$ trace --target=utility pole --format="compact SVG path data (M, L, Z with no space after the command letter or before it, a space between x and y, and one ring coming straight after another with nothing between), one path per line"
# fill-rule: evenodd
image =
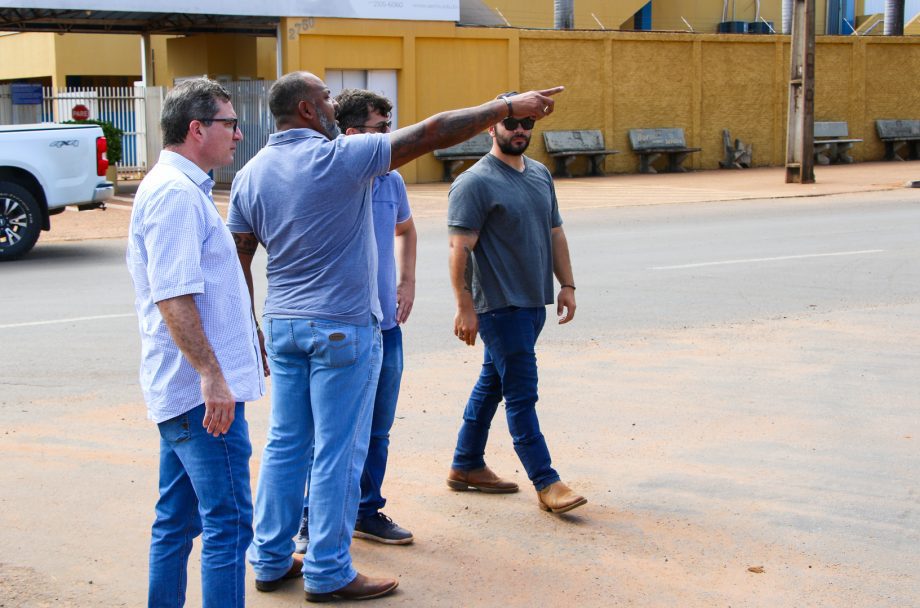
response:
M815 0L793 0L791 48L791 69L789 85L788 115L786 145L786 183L814 183L814 133L815 51Z

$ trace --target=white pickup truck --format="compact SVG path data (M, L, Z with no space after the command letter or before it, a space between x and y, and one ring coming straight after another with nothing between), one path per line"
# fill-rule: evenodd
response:
M41 230L50 230L50 216L64 211L66 206L75 205L80 209L105 208L105 201L114 195L114 185L105 178L108 162L106 155L107 145L101 128L96 125L71 125L44 123L0 126L0 261L16 259L28 252L35 245Z

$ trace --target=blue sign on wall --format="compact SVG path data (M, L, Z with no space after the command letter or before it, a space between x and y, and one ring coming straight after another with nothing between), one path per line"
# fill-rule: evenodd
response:
M39 105L43 103L42 85L36 84L12 84L11 88L12 104L17 105Z

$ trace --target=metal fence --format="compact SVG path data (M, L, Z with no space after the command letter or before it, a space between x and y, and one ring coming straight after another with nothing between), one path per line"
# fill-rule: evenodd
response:
M0 124L19 124L37 122L62 122L71 120L75 106L82 105L88 109L90 118L108 122L124 132L122 146L123 157L117 164L119 176L125 178L142 177L156 161L162 148L159 120L164 92L162 87L122 87L68 88L55 91L48 87L43 88L43 101L41 105L12 105L10 85L0 85ZM243 139L238 145L233 165L215 169L215 180L219 183L230 183L238 170L247 162L267 143L269 135L274 131L274 123L268 108L268 91L273 81L255 81L221 82L231 94L234 108L239 118Z
M243 140L238 143L233 164L229 166L215 169L214 179L218 183L231 183L238 170L244 165L267 143L269 136L274 130L274 123L268 105L268 91L274 81L254 80L252 81L222 82L221 84L230 92L234 109L239 119L239 127L243 135Z
M70 87L56 91L49 87L44 87L43 92L42 120L50 122L64 122L72 119L74 108L79 105L85 106L89 111L89 118L107 122L123 131L122 144L122 158L117 164L119 174L128 176L132 174L141 175L145 172L148 166L146 134L147 130L147 121L145 115L145 87Z

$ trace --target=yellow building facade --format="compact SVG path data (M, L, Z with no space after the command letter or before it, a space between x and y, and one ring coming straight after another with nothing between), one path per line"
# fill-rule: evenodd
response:
M0 82L29 80L59 89L77 81L80 86L129 86L142 77L142 36L123 34L64 34L28 32L0 34ZM151 81L157 86L172 86L176 79L202 75L229 80L258 79L274 79L277 72L275 39L234 34L204 34L192 36L150 36L154 67Z
M778 35L735 35L600 31L553 31L458 27L453 24L393 21L357 22L341 19L285 19L282 46L283 71L307 70L323 78L328 70L389 69L397 72L400 125L407 125L444 110L481 103L500 92L565 85L555 113L539 123L528 154L549 165L540 134L541 130L601 129L608 147L622 152L606 159L607 172L636 172L639 160L629 150L628 131L634 128L683 127L688 145L704 148L687 163L694 168L716 168L723 157L722 130L728 128L732 137L754 145L754 165L784 165L790 38ZM817 40L815 120L847 122L852 136L866 140L852 149L855 160L881 159L884 147L874 134L876 118L920 119L920 88L902 86L907 82L920 82L920 39L904 37L821 36ZM401 170L408 183L440 180L442 168L429 154Z
M566 85L555 114L538 124L529 154L549 165L540 133L544 130L600 129L608 147L622 152L605 160L607 172L635 172L639 162L628 146L628 130L635 128L679 127L685 130L688 145L703 148L686 163L690 168L717 168L722 156L722 130L754 146L754 165L783 165L789 62L789 36L706 34L588 30L562 31L534 29L464 27L448 22L291 18L281 19L281 71L308 70L325 79L329 72L387 70L395 75L395 93L400 125L408 125L440 111L480 103L503 91ZM876 160L883 156L883 146L874 133L876 118L920 119L920 89L904 84L920 81L920 37L818 36L815 118L820 121L847 121L851 136L866 140L851 151L856 160ZM0 36L0 79L50 77L56 87L63 86L67 74L122 75L140 76L140 40L138 36L34 33ZM183 37L153 37L155 83L168 86L181 77L203 75L231 79L274 79L277 68L274 39L232 35L203 35ZM406 166L402 172L408 183L438 181L442 174L441 164L430 154Z

